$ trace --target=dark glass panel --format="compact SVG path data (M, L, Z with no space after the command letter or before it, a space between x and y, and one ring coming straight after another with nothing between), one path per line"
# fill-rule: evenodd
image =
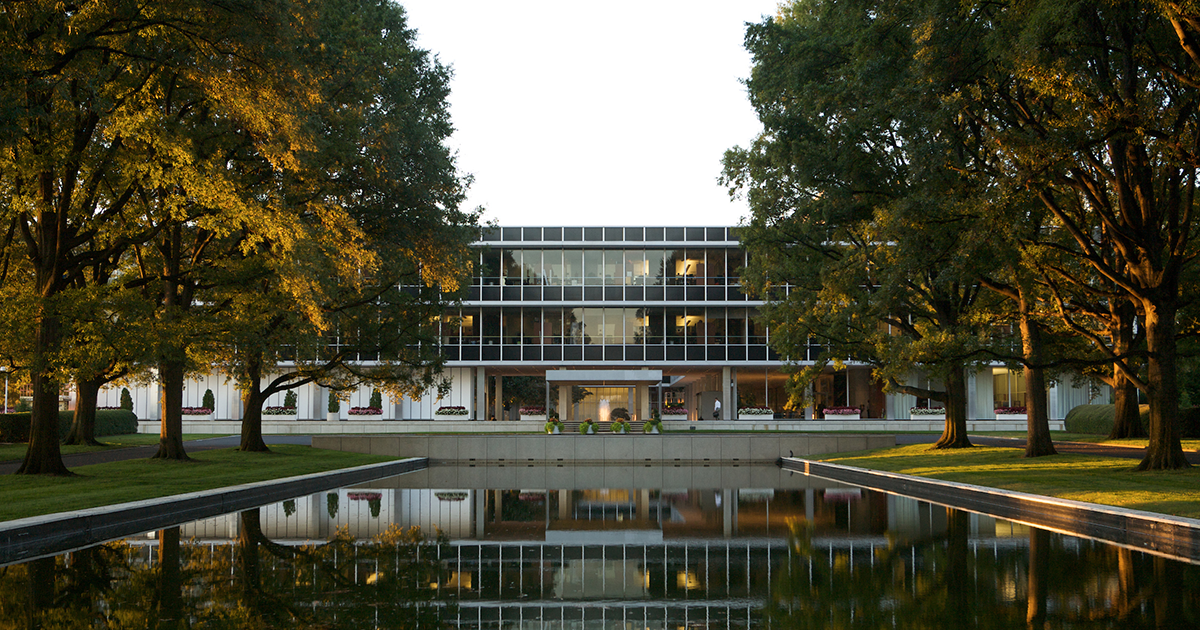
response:
M609 345L604 347L604 360L609 361L621 361L625 360L624 353L624 347L619 345Z
M687 360L691 362L700 362L705 360L705 350L703 346L690 346L686 349Z
M659 286L650 286L646 288L645 300L655 302L664 301L665 297L665 287Z
M563 241L583 241L583 228L579 227L567 227L563 229Z
M707 346L707 361L724 361L726 358L726 348L723 346Z
M527 286L523 288L522 295L523 300L528 301L540 301L542 298L542 287L538 286Z
M686 230L686 240L691 241L705 241L705 228L695 227L688 227Z
M500 320L500 309L496 308L483 308L481 314L481 323L482 343L485 345L498 345L500 342L501 329Z
M683 241L685 238L685 229L682 227L667 227L665 230L665 241Z
M500 284L500 268L501 254L499 249L488 248L481 251L481 261L478 275L480 279L480 284L487 286Z
M562 361L583 361L583 346L572 345L563 347L563 354Z
M465 346L461 348L461 361L478 361L480 356L480 347L476 345L477 346Z
M765 361L767 357L766 346L753 345L748 347L748 360L755 361Z
M706 294L705 287L699 286L690 286L686 288L686 300L699 302L704 300Z
M490 227L482 229L482 235L481 240L486 241L501 241L501 229L497 227Z
M527 227L523 229L523 241L538 241L542 240L542 228L538 227Z
M725 287L721 286L710 286L705 288L705 297L707 301L714 302L724 301L725 293Z
M583 299L588 302L602 302L604 297L604 287L595 286L597 287L588 286L590 287L584 287L584 295Z
M633 287L625 287L624 292L624 301L642 301L645 299L646 287L635 286Z
M607 302L617 302L622 301L624 294L623 287L618 286L614 287L610 286L608 287L604 287L604 300Z
M666 348L666 361L681 361L685 360L685 350L683 346L676 346L668 345Z
M519 346L504 346L502 349L502 360L507 361L521 361L521 352L522 348Z
M640 361L644 360L645 354L644 348L640 346L626 346L624 350L625 354L624 360L629 361Z
M577 302L583 300L583 287L574 286L576 287L569 286L563 288L563 301L570 301Z
M469 302L482 300L481 296L482 294L481 287L477 286L472 286L467 289L466 294L464 300Z
M460 347L456 345L446 345L441 348L441 355L448 361L456 361L460 360Z
M584 347L584 360L589 361L602 361L604 353L603 354L604 347L599 345L588 345Z
M521 300L523 287L517 286L503 286L503 301L515 301L519 302Z
M727 241L725 233L726 232L725 228L715 227L706 228L707 240L711 242L716 241Z
M599 242L603 241L603 228L597 227L588 227L584 229L584 240L588 242Z
M521 359L524 361L542 361L542 348L539 346L523 346L521 353Z
M557 242L562 240L563 232L562 228L558 227L548 227L543 229L543 241Z
M484 286L482 289L482 294L481 299L484 301L499 301L501 297L501 287L497 286Z
M648 346L645 350L645 361L661 361L665 360L665 347L661 346Z
M746 351L744 346L732 346L727 348L727 361L746 361Z
M481 361L496 361L500 360L500 346L485 346L481 348Z
M503 228L503 241L521 241L521 228Z
M561 301L563 298L563 288L556 286L548 286L543 289L543 299L547 301Z
M680 286L671 286L665 287L666 291L666 301L683 301L685 297L684 287Z
M624 236L626 241L637 242L643 241L644 238L643 233L645 228L639 227L626 227Z
M542 348L543 360L548 361L561 361L562 359L563 351L561 347L557 346L546 346Z
M647 227L645 230L645 238L647 242L660 242L664 240L664 228L658 227Z
M619 242L624 240L623 229L619 227L608 227L604 229L604 240L607 242Z

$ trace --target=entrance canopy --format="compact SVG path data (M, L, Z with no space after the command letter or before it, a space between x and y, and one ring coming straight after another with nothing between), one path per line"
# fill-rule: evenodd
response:
M559 385L610 386L656 385L662 382L662 370L565 370L546 370L546 383Z

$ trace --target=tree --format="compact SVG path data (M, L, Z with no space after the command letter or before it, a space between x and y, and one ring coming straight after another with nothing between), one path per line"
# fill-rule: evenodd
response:
M33 397L30 444L20 474L67 474L57 443L57 405L60 383L51 360L61 350L68 290L95 265L118 259L133 245L158 237L165 222L144 220L151 211L172 212L182 200L200 200L215 208L233 200L225 159L204 159L192 152L189 122L202 119L241 126L254 151L282 166L298 146L290 104L307 100L300 90L284 93L274 87L293 73L277 72L283 60L295 63L294 51L277 45L276 35L299 29L287 7L279 5L234 6L201 0L149 4L127 0L108 0L91 4L84 10L65 10L62 3L41 0L8 6L0 30L0 100L8 105L0 113L0 188L5 194L4 265L21 258L31 266L30 293L37 301L27 312L35 327L31 366Z
M751 148L726 153L725 179L733 191L746 191L753 214L741 237L752 255L742 282L769 302L763 311L776 346L784 356L804 358L811 343L822 347L814 365L800 372L799 387L825 367L848 359L868 363L889 388L946 402L947 426L936 448L969 447L966 431L966 366L981 359L988 337L978 314L984 306L978 268L987 259L988 235L973 229L978 189L963 173L967 157L955 149L968 130L942 108L936 94L913 89L919 67L912 55L916 14L902 6L879 7L873 2L796 4L781 10L780 18L749 27L746 41L756 63L747 87L765 130ZM905 377L918 367L942 379L944 392L904 383Z

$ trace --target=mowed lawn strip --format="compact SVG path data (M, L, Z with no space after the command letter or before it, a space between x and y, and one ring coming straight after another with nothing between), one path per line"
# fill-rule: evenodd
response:
M73 468L77 477L60 477L7 475L0 489L0 521L108 505L327 471L394 460L390 457L325 450L299 445L272 445L270 453L247 453L229 449L216 449L192 454L194 461L174 461L139 459Z
M821 460L857 467L977 485L1200 519L1200 467L1177 471L1139 472L1135 469L1140 460L1067 454L1036 458L1025 458L1023 449L979 447L957 450L931 450L929 445L920 444L825 457Z

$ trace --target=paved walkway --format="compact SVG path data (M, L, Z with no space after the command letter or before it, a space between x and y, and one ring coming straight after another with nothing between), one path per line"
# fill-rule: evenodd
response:
M111 462L150 458L157 452L158 444L118 448L63 455L63 462L69 468ZM240 436L225 436L227 437L211 438L185 441L185 450L189 453L224 448L236 448L240 442ZM294 444L311 445L311 436L298 436L283 435L279 436L264 436L264 441L268 444ZM18 459L0 462L0 475L14 474L18 469L23 461Z
M63 455L64 464L69 468L94 464L148 458L157 451L157 445L150 445ZM1145 448L1076 442L1055 441L1055 447L1058 452L1135 459L1141 460L1145 454ZM239 436L224 437L185 441L185 450L190 453L221 448L235 448L240 442ZM974 445L986 446L1024 448L1026 439L975 435L969 437ZM311 435L272 435L263 437L267 444L292 444L311 445ZM902 434L897 436L897 445L931 443L939 439L937 434ZM20 466L21 460L0 461L0 475L13 474ZM1184 451L1189 463L1200 466L1200 452Z

